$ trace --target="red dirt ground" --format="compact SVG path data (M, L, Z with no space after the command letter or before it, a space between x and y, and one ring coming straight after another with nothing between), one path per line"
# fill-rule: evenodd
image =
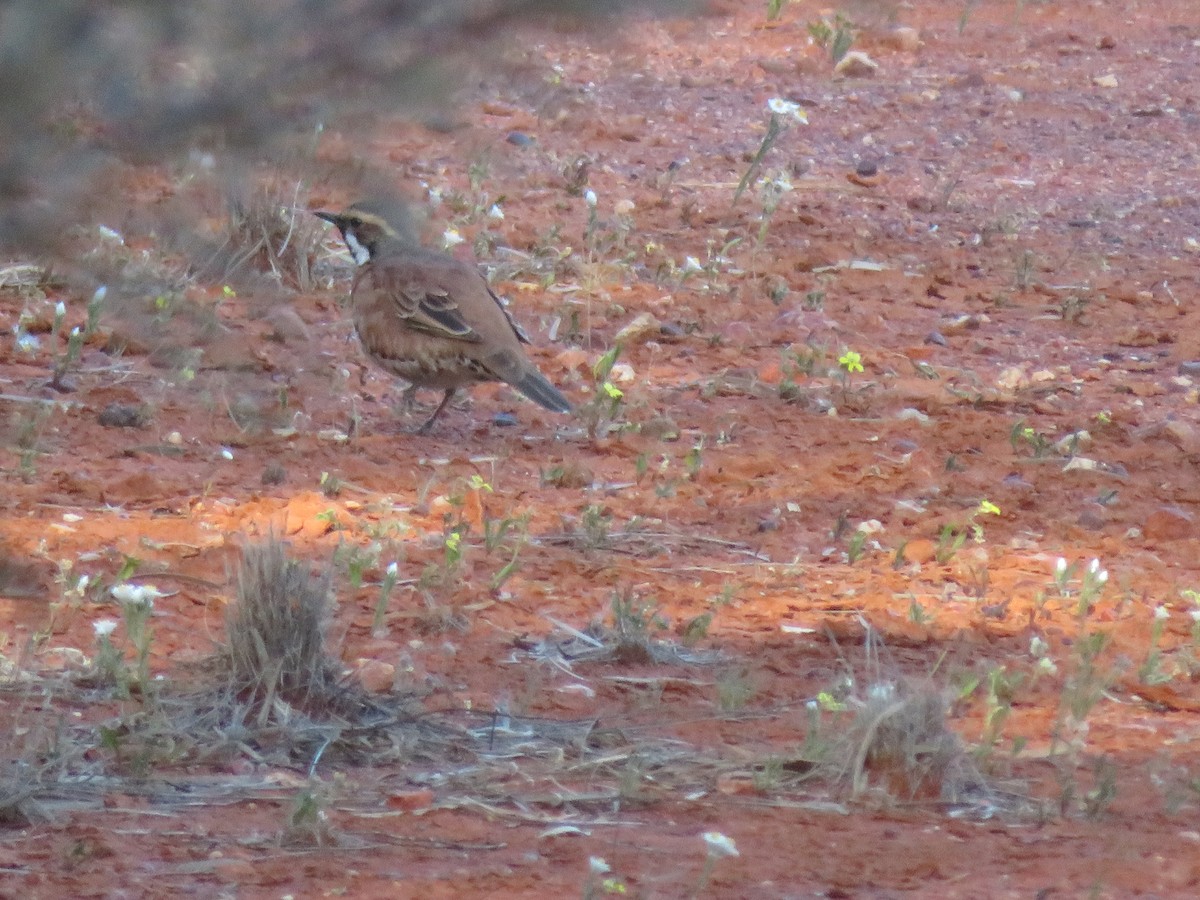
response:
M329 820L320 846L292 846L280 836L308 773L244 757L225 767L191 765L131 779L99 748L89 789L45 802L46 819L0 832L0 893L7 896L468 897L628 895L638 897L1192 897L1200 893L1200 789L1193 589L1199 590L1200 316L1197 306L1200 21L1191 2L913 3L896 14L921 40L889 31L884 5L862 1L847 13L865 26L854 45L880 64L875 77L838 78L806 28L823 10L797 1L768 25L763 2L728 2L695 19L642 23L620 43L534 28L512 43L504 75L481 76L437 130L397 122L323 137L317 161L329 169L365 160L394 167L397 189L441 192L428 231L456 226L496 271L544 371L583 407L595 396L591 365L644 312L656 321L625 340L613 381L624 394L616 430L596 436L493 385L473 389L427 437L408 434L398 385L363 362L342 309L350 263L327 235L316 292L194 283L185 298L211 320L167 323L203 350L192 370L112 317L84 351L69 395L44 386L60 340L43 331L39 350L0 349L0 377L10 429L0 539L34 570L9 572L1 605L6 656L45 679L76 670L95 652L94 620L119 617L108 591L127 554L159 589L150 669L172 680L219 641L240 545L276 529L300 558L326 562L339 543L372 556L357 590L339 568L336 623L347 668L394 666L397 691L422 693L425 709L486 729L492 710L597 725L626 769L620 786L573 764L572 748L496 770L473 795L429 759L380 767L320 762L314 781ZM995 790L986 803L907 794L880 767L857 798L840 781L795 778L814 697L863 695L869 683L907 678L980 687L951 705L949 724L972 749L983 741L989 673L1017 681L995 748L976 757ZM695 615L714 614L695 651L719 651L720 661L551 663L529 651L556 628L606 618L614 592L656 602L675 641ZM758 186L730 201L765 132L769 98L800 102L810 123L787 128L763 161L762 175L791 179L764 233ZM69 327L83 322L87 297L0 292L7 333L24 308L45 326L63 299ZM50 703L9 708L15 726L28 729L43 704L77 729L128 712L119 702ZM443 558L448 523L472 524L456 579L423 598L414 580ZM187 193L177 172L141 169L124 174L136 207L147 208ZM528 515L518 573L492 589L512 550L486 550L482 524ZM112 402L148 403L152 417L140 430L100 426L97 415ZM381 636L370 627L384 567L395 559L401 571ZM109 223L136 253L156 246L138 211ZM1086 617L1078 616L1080 579L1093 558L1109 573ZM741 856L718 860L702 886L707 830L732 837ZM1089 687L1104 691L1063 745L1064 708ZM308 181L305 205L351 200L331 184ZM884 644L875 668L864 654L866 622ZM283 300L300 316L283 329L267 314ZM1073 565L1066 594L1054 585L1058 557ZM959 549L938 545L946 525L967 535ZM613 883L589 876L589 857L606 860ZM1106 635L1088 680L1084 647ZM86 572L92 587L76 598L62 591ZM445 609L466 627L430 631ZM104 352L111 333L130 344L120 358ZM838 366L847 350L860 354L862 373ZM343 483L335 497L321 491L324 472ZM282 484L263 483L269 465L283 466ZM61 403L36 416L38 396ZM1053 667L1030 653L1037 637Z

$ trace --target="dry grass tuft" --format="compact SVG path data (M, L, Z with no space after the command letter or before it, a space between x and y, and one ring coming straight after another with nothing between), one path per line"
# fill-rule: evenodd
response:
M834 737L830 760L836 760L834 778L855 800L871 792L895 800L924 801L992 807L994 793L958 735L948 726L949 693L930 679L906 678L889 656L874 627L860 618L865 633L863 673L850 675L849 682L854 688L843 704L853 717Z
M305 292L313 291L315 284L313 269L326 230L322 223L301 206L302 184L298 181L289 183L277 177L265 180L250 191L248 197L232 197L229 202L228 232L225 242L205 268L215 277L226 281L246 269L267 273L281 285Z
M693 649L668 638L669 624L654 602L640 597L631 591L613 593L610 606L611 627L594 620L586 629L581 630L552 618L546 617L555 628L566 636L557 635L539 643L531 650L534 656L551 662L560 668L569 669L576 662L616 662L628 665L709 665L721 661L721 654L715 651Z
M7 682L2 701L8 711L4 721L6 735L0 743L0 827L11 826L20 827L48 821L52 818L50 803L65 791L76 790L87 784L90 766L84 755L92 749L90 742L81 739L80 732L65 725L61 711L56 708L55 683L36 679L1 656L0 678Z
M902 799L923 799L959 802L967 787L981 782L959 737L947 725L948 702L944 690L929 682L903 680L896 683L878 682L869 686L865 698L855 704L856 713L846 736L852 750L845 775L853 798L863 795L873 782L890 796Z
M227 636L222 660L233 692L256 711L260 724L268 722L280 701L311 714L323 714L343 707L347 689L339 682L337 661L326 650L326 635L330 620L332 598L331 569L316 574L286 554L283 544L272 537L265 542L246 547L238 577L238 597L225 616Z

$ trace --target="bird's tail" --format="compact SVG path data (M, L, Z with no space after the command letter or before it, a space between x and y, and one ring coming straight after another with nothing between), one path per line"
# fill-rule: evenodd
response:
M554 412L563 413L568 413L572 411L572 407L568 400L536 369L531 369L510 383L525 396L545 408Z

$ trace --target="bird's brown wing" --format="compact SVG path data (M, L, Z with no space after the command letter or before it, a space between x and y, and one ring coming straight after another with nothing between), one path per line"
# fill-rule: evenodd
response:
M487 327L479 328L478 316L471 313L471 307L480 303L479 294L486 292L486 284L474 270L451 257L423 250L413 250L381 259L363 269L356 280L355 293L370 298L371 315L379 328L419 333L438 338L476 343L486 341Z
M447 291L418 284L397 290L390 295L396 312L410 329L445 338L453 338L477 343L483 339L465 319L454 296Z
M394 301L396 313L408 328L440 337L476 342L509 342L514 335L520 343L529 343L529 338L511 316L502 300L491 290L483 276L472 266L442 253L424 250L411 250L405 254L387 259L376 276L378 286L387 288Z
M520 342L526 344L531 344L531 341L527 333L522 327L513 317L509 311L505 302L488 286L488 292L492 299L504 315L505 319L515 335Z

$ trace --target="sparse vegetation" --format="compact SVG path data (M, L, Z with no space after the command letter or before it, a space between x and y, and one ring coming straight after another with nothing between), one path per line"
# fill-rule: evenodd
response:
M209 6L146 12L75 0L38 8L19 0L4 10L0 154L0 418L6 493L0 524L0 706L5 735L0 817L9 826L0 894L103 895L130 873L149 872L176 894L376 895L425 880L450 893L739 896L759 889L928 892L929 872L965 895L1040 890L1051 867L1060 892L1186 894L1200 787L1189 728L1200 661L1200 611L1190 473L1198 455L1189 265L1200 249L1168 133L1188 111L1158 87L1189 41L1183 5L1137 11L1087 7L1092 32L1062 32L1084 2L1062 0L1021 20L1020 66L1001 59L1013 7L856 0L820 12L785 3L722 3L696 22L610 19L604 42L557 17L564 4L454 1L417 7L366 1L351 17ZM528 352L581 416L546 416L490 384L462 391L477 412L425 437L404 433L392 407L403 386L361 356L343 300L354 268L341 241L308 212L400 193L412 201L422 242L475 262L529 336ZM454 290L435 287L398 300L455 328ZM481 34L554 5L556 18L482 53ZM853 48L878 63L877 78L830 64ZM1035 827L1020 866L1004 869L1001 848ZM1060 860L1100 860L1120 833L1122 872ZM1091 115L1117 103L1129 121Z

